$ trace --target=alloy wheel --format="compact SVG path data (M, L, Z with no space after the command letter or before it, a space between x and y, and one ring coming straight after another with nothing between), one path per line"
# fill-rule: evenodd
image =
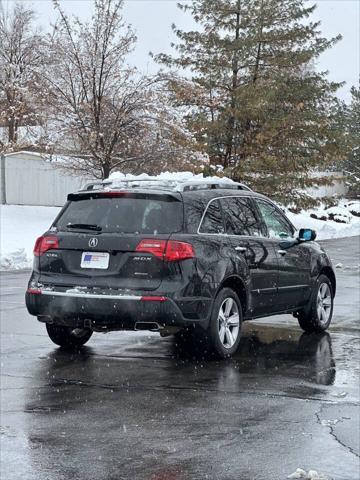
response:
M218 329L219 337L220 341L224 347L230 349L235 343L238 337L240 329L240 322L238 305L233 298L229 297L222 302L219 310L218 319Z
M327 283L322 283L319 288L317 298L317 307L316 305L317 310L318 320L323 324L327 323L331 314L332 308L332 299L330 287Z

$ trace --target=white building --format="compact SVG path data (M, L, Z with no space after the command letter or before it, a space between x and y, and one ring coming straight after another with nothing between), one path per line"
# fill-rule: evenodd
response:
M77 190L93 179L76 176L61 169L57 163L51 161L45 156L39 153L24 151L5 154L5 182L6 204L31 205L58 206L62 206L66 200L67 194ZM1 177L3 168L0 168L0 198L2 198L2 188L3 182Z

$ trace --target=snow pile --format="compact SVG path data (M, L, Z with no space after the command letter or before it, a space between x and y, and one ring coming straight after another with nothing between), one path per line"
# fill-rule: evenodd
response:
M227 183L234 184L235 182L227 177L211 176L204 177L202 173L197 174L187 171L182 172L163 172L155 176L150 176L147 174L134 175L130 174L124 174L120 172L115 172L111 174L108 180L112 187L119 187L123 186L123 182L137 180L142 183L140 185L146 187L147 181L153 185L153 181L171 183L171 185L175 190L180 187L182 183L186 182L207 183L214 181L221 181L223 183Z
M1 269L4 270L25 269L30 267L30 260L27 255L25 248L19 248L12 252L1 254Z
M336 238L360 235L360 217L357 213L360 209L360 201L354 201L348 202L345 200L341 200L338 206L325 209L322 207L316 210L303 211L299 214L295 214L285 209L286 214L297 229L304 228L309 228L314 229L317 233L317 240L322 240L332 238Z
M23 206L11 205L0 206L0 266L1 270L13 270L31 268L33 257L33 249L36 239L48 229L60 209L56 207Z
M339 223L350 223L352 218L352 214L347 209L343 207L338 206L336 207L331 207L326 210L325 211L329 219L332 220L336 221Z
M297 468L296 471L289 475L287 478L293 480L297 479L310 480L328 480L326 479L329 478L322 474L320 474L315 470L310 470L307 472L301 468Z
M327 420L323 419L322 421L321 419L321 425L323 426L330 427L335 426L338 422L339 424L339 420L337 419L331 420Z
M344 200L343 205L352 215L360 217L360 201L352 200L354 201L345 201Z

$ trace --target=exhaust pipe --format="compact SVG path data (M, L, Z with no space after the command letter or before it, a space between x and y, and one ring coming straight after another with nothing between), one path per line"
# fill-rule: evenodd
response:
M142 331L144 330L156 332L160 331L162 327L156 322L136 322L135 325L135 330L138 331Z
M39 322L53 324L54 322L53 318L48 315L38 315L37 318Z

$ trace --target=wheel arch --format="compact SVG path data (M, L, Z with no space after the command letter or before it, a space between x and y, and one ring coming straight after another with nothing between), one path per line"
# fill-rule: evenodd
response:
M243 317L245 317L247 312L248 304L248 293L245 284L241 278L235 275L233 275L226 278L220 285L218 289L217 294L224 288L229 288L233 290L238 296L240 300Z
M332 268L328 266L323 266L325 267L322 267L319 273L319 277L321 275L326 275L329 279L330 280L333 292L333 296L335 297L336 291L336 277L334 272Z

